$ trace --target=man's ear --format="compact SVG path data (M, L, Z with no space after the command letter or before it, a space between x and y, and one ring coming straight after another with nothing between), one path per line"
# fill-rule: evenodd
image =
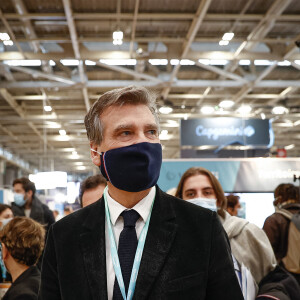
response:
M100 155L99 146L95 144L92 142L90 142L91 154L92 161L95 165L99 167L101 164ZM98 151L99 153L97 153Z
M6 248L5 244L1 243L2 249L2 256L3 260L7 259L7 258L9 254L7 247Z
M30 200L31 198L32 200L33 192L32 190L27 191L29 192L25 192L28 194Z

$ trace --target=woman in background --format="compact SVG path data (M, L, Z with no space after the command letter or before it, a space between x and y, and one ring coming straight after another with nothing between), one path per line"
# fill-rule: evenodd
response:
M11 207L9 205L3 204L0 203L0 229L2 229L13 217L13 213Z
M265 276L276 267L276 261L272 247L264 231L255 225L248 222L247 220L232 216L226 211L226 198L221 185L215 176L209 170L199 167L195 167L187 170L183 175L177 187L176 197L186 200L190 202L210 209L216 211L229 239L233 255L237 262L239 269L243 265L249 270L254 279L257 285L261 280ZM247 299L245 294L243 290L245 299ZM254 296L252 295L249 299Z
M13 213L11 208L9 205L3 204L0 203L0 230L11 220L14 218ZM0 265L1 269L0 276L0 282L11 282L11 277L9 273L7 271L4 265L2 258L2 253L0 253Z

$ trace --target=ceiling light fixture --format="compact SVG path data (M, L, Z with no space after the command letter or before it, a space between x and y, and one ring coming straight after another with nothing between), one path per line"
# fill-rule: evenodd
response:
M136 59L100 59L99 62L102 63L109 65L136 65L137 63Z
M220 46L225 46L229 44L229 41L226 41L223 40L219 41L219 43Z
M164 130L166 129L162 130L159 136L159 139L162 140L167 140L171 138L168 136L168 130Z
M116 45L122 45L123 41L123 32L119 30L118 31L114 31L113 34L113 44Z
M266 115L263 113L259 114L261 115L261 119L264 120L266 119Z
M222 38L222 40L227 41L233 40L231 39L234 37L234 33L232 32L227 32L226 34L225 32Z
M13 41L9 40L5 40L4 42L3 40L3 44L7 46L13 46Z
M10 40L10 36L6 33L4 32L0 32L0 40L5 41L9 41Z
M59 61L65 66L78 66L79 64L79 60L73 59L63 59Z
M159 108L159 112L163 114L168 114L172 112L173 110L173 106L172 102L168 100L164 100L163 103L163 105Z
M84 166L77 166L77 170L86 170L86 167Z
M220 107L223 108L229 108L233 106L234 105L234 101L230 100L226 100L228 99L221 101L219 104Z
M201 108L201 112L204 114L211 114L215 111L214 107L210 106L204 106Z
M52 107L47 105L46 106L45 104L44 109L46 112L51 112L52 111Z
M295 146L295 144L291 144L286 146L285 145L284 149L289 150L293 149Z
M252 109L251 106L247 105L244 105L240 106L237 110L237 112L243 115L246 114L250 113Z
M283 114L288 112L288 109L286 107L282 106L277 106L273 108L272 111L273 114Z
M62 129L60 131L59 129L59 133L61 136L65 136L66 135L66 131Z
M168 64L168 60L166 59L149 59L149 63L152 65L166 65Z

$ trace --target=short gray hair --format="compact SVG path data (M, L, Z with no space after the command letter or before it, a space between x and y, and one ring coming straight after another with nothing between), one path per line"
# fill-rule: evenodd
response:
M113 105L118 105L120 106L128 104L136 105L143 104L147 106L153 115L158 126L159 124L156 103L156 94L149 90L144 87L130 86L125 88L115 89L107 92L100 96L96 102L92 106L86 115L84 121L89 141L99 145L101 144L103 137L103 125L101 121L101 115L105 109Z

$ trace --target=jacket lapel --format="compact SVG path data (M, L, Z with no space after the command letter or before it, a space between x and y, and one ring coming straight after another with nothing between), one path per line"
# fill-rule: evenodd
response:
M80 236L80 240L81 250L83 257L85 268L85 270L93 300L107 300L107 288L106 265L105 233L105 217L104 202L102 198L101 200L91 207L90 212L86 219L83 223L83 230Z
M175 221L175 213L172 205L169 199L166 199L160 189L156 186L157 191L150 222L145 244L137 280L136 287L134 295L134 299L142 300L143 299L147 299L148 295L152 288L152 286L160 271L166 259L175 237L177 229L177 225Z

